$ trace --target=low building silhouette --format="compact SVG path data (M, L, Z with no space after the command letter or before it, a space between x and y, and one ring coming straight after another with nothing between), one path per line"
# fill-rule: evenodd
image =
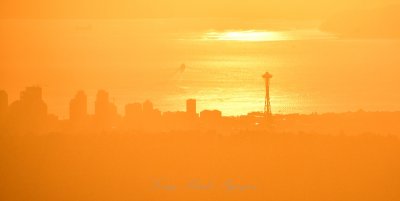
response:
M142 104L138 103L133 103L131 104L127 104L125 107L125 116L127 119L131 119L136 118L142 116L143 111Z
M222 115L221 111L217 110L202 110L204 111L200 112L200 118L204 120L216 120L221 119Z
M200 121L202 122L202 126L206 128L215 127L219 125L220 125L222 119L222 115L221 111L217 110L204 110L200 112Z
M171 130L187 129L190 125L190 120L186 112L178 111L176 112L164 112L162 116L163 120L163 127L164 127Z
M125 128L132 129L140 129L143 122L142 123L143 117L143 108L141 103L133 103L131 104L127 104L125 107L125 117L124 122Z
M143 103L143 123L144 129L149 130L153 130L157 128L158 125L159 127L161 120L161 111L157 110L159 109L154 109L153 104L151 101L147 100Z

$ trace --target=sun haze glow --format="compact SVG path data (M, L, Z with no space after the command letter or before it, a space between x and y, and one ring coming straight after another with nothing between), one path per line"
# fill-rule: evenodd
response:
M248 31L237 31L215 32L209 32L204 35L203 39L208 40L232 41L254 41L252 42L261 41L275 41L288 40L289 38L282 33L278 32L262 31L246 30Z

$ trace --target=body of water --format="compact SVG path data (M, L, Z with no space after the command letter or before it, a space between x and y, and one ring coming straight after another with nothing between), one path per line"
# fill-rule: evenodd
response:
M398 76L400 72L400 44L399 40L365 39L361 40L336 38L331 34L318 31L318 23L271 21L259 21L251 23L243 21L227 23L247 28L242 30L232 30L228 27L213 29L205 28L209 26L219 26L226 21L200 20L148 19L144 20L1 20L1 28L8 31L1 33L3 58L1 60L1 86L10 93L10 102L16 100L24 87L32 85L42 86L45 100L48 104L50 113L58 114L62 118L68 117L68 102L79 89L87 91L89 112L93 113L95 94L98 89L106 89L116 104L121 115L125 104L135 102L142 102L148 99L154 101L154 106L162 111L185 110L185 99L194 98L198 100L198 111L205 109L217 109L222 111L224 115L240 115L263 110L265 87L261 75L267 71L273 75L271 82L271 103L273 113L317 113L355 111L361 109L369 111L391 111L400 110L400 80ZM183 62L186 67L181 69Z

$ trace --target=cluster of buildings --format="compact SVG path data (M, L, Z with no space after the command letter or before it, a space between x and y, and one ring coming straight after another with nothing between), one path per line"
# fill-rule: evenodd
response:
M52 132L70 130L86 130L105 131L114 129L131 130L160 130L183 129L214 128L221 126L225 118L229 117L222 117L221 111L215 110L205 110L198 113L195 99L188 99L186 102L186 111L168 112L163 112L154 108L152 103L148 100L142 103L133 103L125 105L125 116L118 115L116 104L110 101L109 94L103 90L98 91L96 97L94 114L89 114L87 96L83 91L79 91L70 101L69 106L69 119L65 120L60 120L54 115L48 114L46 104L42 98L42 89L39 87L27 87L24 91L20 92L20 99L9 104L6 91L0 91L0 130L12 132Z
M0 91L0 129L5 130L5 129L13 131L15 130L34 131L40 130L45 126L44 124L53 116L48 115L46 103L42 100L42 92L41 88L37 87L29 87L20 93L20 99L8 105L8 94L4 91Z

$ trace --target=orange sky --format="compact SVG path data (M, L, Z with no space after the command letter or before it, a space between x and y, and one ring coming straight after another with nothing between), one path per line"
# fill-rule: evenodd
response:
M0 16L4 18L147 18L160 17L158 18L171 17L224 17L247 18L269 18L292 19L320 19L335 12L347 9L371 8L391 4L399 3L398 0L314 0L267 0L250 0L246 1L234 0L204 0L200 1L186 0L164 0L142 1L118 0L113 1L101 0L75 0L63 1L41 0L32 1L14 0L3 0L0 4Z
M80 1L76 0L68 1L14 1L6 0L0 2L0 88L8 91L11 102L18 98L18 94L24 87L37 84L43 87L50 111L58 114L67 112L67 103L76 91L80 89L88 90L88 94L94 96L96 89L135 88L148 89L149 82L161 79L169 71L164 69L172 69L187 61L188 66L195 65L187 60L192 56L207 55L211 58L217 58L226 53L243 56L260 50L239 42L194 44L186 39L198 40L202 38L204 33L212 31L227 35L232 31L254 30L262 33L277 32L290 32L292 39L296 38L297 42L279 42L268 44L261 44L258 48L268 49L263 54L263 58L275 57L276 63L254 62L268 68L278 63L289 66L285 74L276 80L282 79L298 81L291 68L290 63L305 61L309 68L303 70L312 73L319 68L313 76L317 81L323 81L324 72L332 72L340 65L347 74L343 76L348 78L355 75L354 86L359 86L358 82L365 82L366 77L358 76L361 68L372 74L381 75L381 82L373 89L377 91L383 88L388 97L384 100L392 101L392 91L386 87L397 83L393 76L398 72L396 67L400 64L398 52L400 10L399 1L387 0L338 0L286 1L280 0L266 1L262 0L236 1L221 0L185 1L174 0L140 1ZM338 36L335 40L326 44L318 43L321 37L318 32ZM368 39L365 44L347 44L346 39ZM238 63L250 60L237 57ZM276 59L279 55L290 55L286 58ZM310 80L302 80L297 85L301 85ZM376 73L380 68L384 68L383 73ZM292 36L299 33L303 34L298 38ZM274 41L274 38L268 38L264 41ZM242 48L237 48L236 44L243 44ZM309 39L318 41L308 43ZM309 60L316 62L308 65ZM321 51L328 54L321 56ZM278 35L275 39L284 37ZM309 54L304 57L303 52Z

